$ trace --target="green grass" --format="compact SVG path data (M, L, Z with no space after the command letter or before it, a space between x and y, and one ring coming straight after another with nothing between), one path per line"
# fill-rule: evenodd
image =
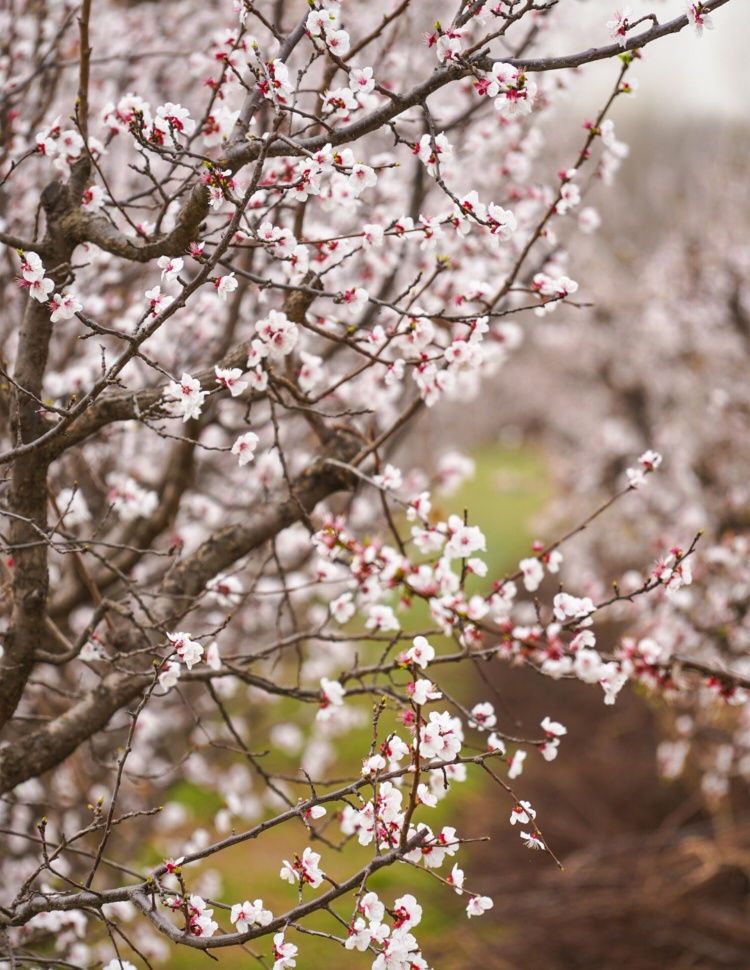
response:
M462 515L464 507L468 512L469 524L481 526L487 540L488 580L502 578L503 574L516 568L519 559L529 555L534 537L530 531L530 520L541 511L551 495L548 473L541 457L531 449L502 449L497 446L487 445L475 452L476 476L464 484L460 491L446 502L450 502L450 511Z

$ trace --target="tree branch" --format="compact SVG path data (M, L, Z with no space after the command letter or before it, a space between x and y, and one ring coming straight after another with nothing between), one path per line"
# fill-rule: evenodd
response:
M640 49L670 34L677 33L684 29L690 23L686 15L682 15L664 24L659 24L637 35L629 36L624 45L618 43L596 48L590 48L580 53L560 56L534 59L524 58L482 58L476 62L479 69L489 71L494 63L506 63L532 73L537 73L565 69L576 68L595 61L613 58L624 52ZM711 0L703 3L703 12L707 14L730 2L730 0Z
M291 495L284 501L272 500L254 512L244 521L224 528L212 536L172 571L155 610L158 621L166 630L185 613L193 598L204 589L206 582L313 510L318 503L337 491L354 488L356 478L337 467L326 464L329 457L348 464L356 457L361 443L359 437L340 431L325 454L293 482ZM18 741L0 749L0 795L12 790L15 786L54 767L67 757L84 741L103 728L117 711L136 697L151 682L153 674L134 672L114 672L105 677L97 688L59 717Z

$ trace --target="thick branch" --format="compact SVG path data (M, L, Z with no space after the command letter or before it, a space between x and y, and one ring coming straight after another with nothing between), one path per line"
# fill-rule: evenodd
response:
M210 579L312 511L318 503L339 490L353 488L355 478L339 468L326 464L329 457L349 464L359 451L360 439L341 431L328 452L294 481L291 496L284 501L273 500L253 513L247 520L220 530L172 571L156 609L159 622L168 629ZM67 757L84 741L102 729L116 712L139 695L152 680L151 673L117 673L109 674L92 693L53 721L15 743L0 749L0 795L12 790L15 786L56 766Z
M9 529L10 551L14 558L13 583L13 605L5 650L0 660L0 726L4 725L16 709L33 666L35 653L44 635L48 584L47 549L44 541L47 525L47 459L34 451L33 444L45 431L38 403L41 396L53 327L48 306L29 297L19 335L11 405L13 438L19 445L28 447L28 451L12 466L9 505L14 514ZM51 272L51 277L58 286L74 250L60 225L85 166L74 168L68 184L51 183L40 194L47 221L46 244L54 266L61 267L59 276Z
M119 391L102 396L95 405L75 419L65 433L50 441L47 452L51 459L57 457L65 451L85 440L102 428L114 423L132 420L139 420L146 415L159 416L162 412L158 406L164 395L164 386L160 385L135 392L127 391ZM244 345L233 350L214 365L193 375L200 383L203 390L215 390L217 386L214 366L229 370L238 367L245 368L248 354L247 347Z
M12 744L0 749L0 794L5 794L27 779L39 776L62 762L82 743L104 728L114 714L135 697L153 681L153 674L121 673L109 674L86 698L40 729Z
M127 235L116 227L104 216L85 212L79 209L71 212L66 221L66 230L78 243L89 242L107 252L131 261L144 263L163 255L172 256L185 255L190 244L198 239L201 225L209 211L207 188L198 181L193 187L172 231L164 235L140 238Z
M37 254L41 257L43 261L47 260L51 252L51 248L48 242L32 241L21 238L4 232L0 232L0 242L10 248L27 252L32 252Z
M335 883L324 893L298 905L292 910L276 918L265 926L257 926L244 933L226 933L210 937L199 937L193 936L178 928L161 913L153 907L151 897L141 889L131 892L130 898L157 929L175 942L205 951L239 944L280 931L291 922L299 920L312 913L326 909L337 899L361 887L369 875L400 860L403 855L425 842L428 833L422 828L408 840L405 845L377 855L358 871L342 882Z

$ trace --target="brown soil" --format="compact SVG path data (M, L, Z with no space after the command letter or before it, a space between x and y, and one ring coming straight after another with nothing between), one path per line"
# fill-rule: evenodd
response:
M654 706L624 690L614 708L604 706L600 689L575 682L554 683L528 670L511 670L499 663L486 668L508 707L502 726L509 726L516 708L527 713L518 734L532 735L545 714L563 722L569 731L557 760L549 765L530 752L524 774L514 783L517 797L530 800L545 838L566 868L560 873L547 853L527 850L508 821L512 804L500 789L476 802L464 823L474 836L492 834L491 848L481 842L464 862L470 888L494 897L494 910L440 942L440 953L424 952L441 969L477 966L490 970L719 970L750 970L750 814L745 793L732 792L732 811L725 805L720 816L709 816L697 791L684 781L666 783L657 776L655 754L658 741Z

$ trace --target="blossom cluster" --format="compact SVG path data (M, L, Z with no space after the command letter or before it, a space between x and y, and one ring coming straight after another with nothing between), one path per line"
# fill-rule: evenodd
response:
M72 318L76 313L82 309L82 305L76 298L69 294L62 295L56 292L50 297L55 288L54 281L45 275L45 269L41 259L37 253L31 252L26 253L19 251L22 260L21 267L21 275L16 282L20 288L28 292L29 296L41 303L47 303L50 310L50 319L52 323Z

